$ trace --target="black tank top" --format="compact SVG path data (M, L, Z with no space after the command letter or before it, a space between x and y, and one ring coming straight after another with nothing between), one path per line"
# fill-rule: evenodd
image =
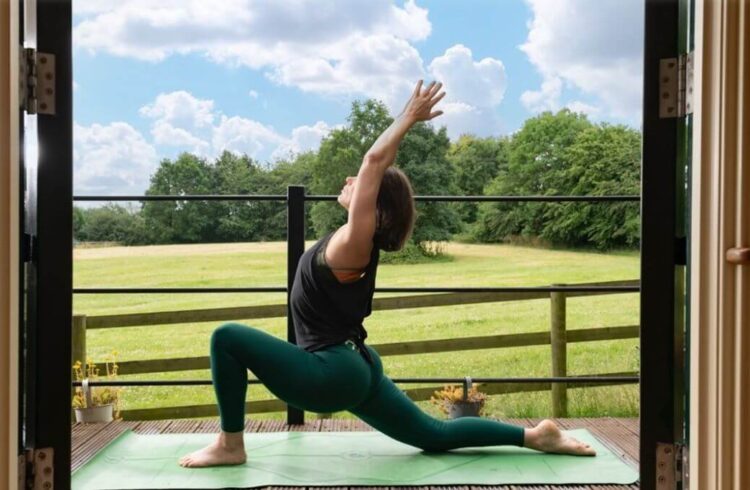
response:
M358 345L361 353L368 362L372 363L369 352L364 346L367 333L362 322L371 312L379 254L379 248L374 244L369 263L365 267L363 276L352 282L340 283L325 261L325 249L334 231L325 236L304 252L299 261L290 296L290 306L296 337L296 344L308 351L313 351L351 339Z

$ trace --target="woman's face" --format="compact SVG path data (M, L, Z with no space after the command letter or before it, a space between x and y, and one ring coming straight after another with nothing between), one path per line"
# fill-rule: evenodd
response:
M339 195L337 200L341 206L348 210L352 197L357 178L349 176L350 177L346 177L345 182Z

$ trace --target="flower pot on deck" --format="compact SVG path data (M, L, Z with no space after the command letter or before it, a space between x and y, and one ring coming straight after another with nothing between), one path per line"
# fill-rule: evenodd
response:
M86 423L111 422L113 419L113 404L94 406L88 378L82 380L82 389L86 402L86 408L75 408L76 422Z
M448 408L450 417L453 419L468 416L478 416L482 407L482 401L457 401L449 404Z

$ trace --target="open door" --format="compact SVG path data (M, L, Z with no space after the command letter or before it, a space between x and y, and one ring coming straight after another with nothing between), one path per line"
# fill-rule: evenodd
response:
M26 91L25 103L19 114L21 132L20 185L21 189L20 218L21 227L20 304L19 347L20 351L19 452L26 457L25 476L27 482L34 482L34 488L70 488L70 406L71 370L63 368L70 365L71 353L72 283L72 129L71 0L19 0L21 4L21 27L22 77Z

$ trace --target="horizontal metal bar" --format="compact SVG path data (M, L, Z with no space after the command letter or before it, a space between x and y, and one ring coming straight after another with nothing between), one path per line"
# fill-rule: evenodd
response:
M637 202L641 200L639 195L579 196L468 196L428 195L414 196L416 201L441 202L463 202L467 201L474 202ZM74 196L72 201L239 201L287 201L287 195L218 195L196 194L194 195L146 195L140 196L114 195L110 196L102 195L92 195ZM305 195L305 201L334 201L338 200L338 195Z
M541 378L533 377L511 378L501 378L483 377L471 378L472 382L481 383L509 383L513 384L524 383L566 383L570 384L583 383L606 383L610 382L627 383L638 383L640 379L638 376L582 376L578 377L549 377ZM129 381L120 380L116 381L90 381L89 386L187 386L204 385L208 386L214 383L210 380L149 380ZM464 383L466 378L456 377L441 377L437 378L390 378L395 383ZM249 379L247 384L263 384L259 379ZM73 381L72 386L81 386L81 381Z
M376 293L429 293L442 292L449 293L496 292L516 293L537 292L560 292L583 293L587 292L614 293L640 292L640 286L633 285L621 286L551 286L529 287L392 287L375 288ZM231 287L227 288L73 288L73 294L124 294L147 293L236 293L287 292L287 287Z
M245 201L279 201L284 202L288 199L286 195L261 195L257 194L253 195L229 195L195 194L193 195L145 195L139 196L129 195L113 195L109 196L103 195L90 195L74 196L72 201L232 201L236 200Z
M263 293L274 292L283 293L287 291L287 287L228 287L226 288L73 288L73 294L124 294L147 293L194 293L198 294L205 293Z
M554 196L537 195L515 196L462 196L440 195L422 195L413 197L417 201L440 202L463 202L467 201L472 202L636 202L640 201L640 196L636 195L618 195L600 196L578 195ZM339 195L309 195L305 197L305 201L336 201Z

